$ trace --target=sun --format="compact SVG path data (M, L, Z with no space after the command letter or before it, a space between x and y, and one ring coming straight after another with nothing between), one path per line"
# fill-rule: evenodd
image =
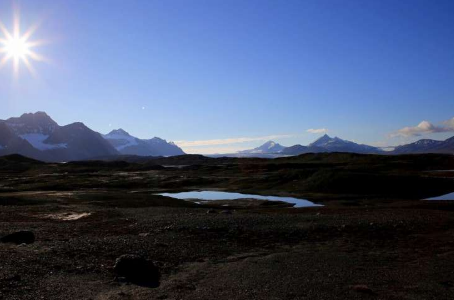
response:
M12 38L7 40L4 44L4 49L6 53L6 56L15 59L22 59L27 55L30 53L30 48L26 40L22 39L18 37L14 37Z
M32 35L37 29L37 25L32 26L21 35L20 26L19 13L15 11L14 16L13 32L10 32L0 20L0 29L3 35L0 39L0 51L3 55L0 61L0 68L4 66L7 62L12 61L14 73L17 76L19 72L19 67L22 62L33 76L35 72L30 60L39 61L45 61L44 57L36 53L33 48L41 45L44 41L31 41L30 39Z

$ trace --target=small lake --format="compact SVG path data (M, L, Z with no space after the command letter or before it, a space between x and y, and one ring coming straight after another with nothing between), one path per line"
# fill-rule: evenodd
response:
M441 196L435 197L433 197L425 199L423 200L454 200L454 192L452 193L446 194Z
M295 204L294 207L306 207L323 206L304 199L300 199L291 197L267 196L248 194L237 193L231 192L209 191L190 191L192 192L169 193L161 193L157 195L159 195L179 199L186 200L190 199L211 200L227 200L248 199L252 199L274 201L280 201Z

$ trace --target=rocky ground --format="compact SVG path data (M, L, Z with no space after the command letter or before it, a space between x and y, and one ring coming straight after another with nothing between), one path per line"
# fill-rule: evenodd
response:
M254 205L232 201L229 207L213 204L202 206L189 202L152 195L158 191L182 190L180 185L171 186L162 183L182 181L201 186L211 183L191 181L198 175L202 178L207 175L196 168L192 170L143 170L100 172L81 170L65 173L46 165L13 171L5 170L0 176L0 238L19 231L31 231L35 241L0 242L0 299L454 299L454 202L353 195L331 195L326 202L320 193L315 199L326 206L306 208L287 208L277 203L258 202ZM150 264L150 272L160 272L157 284L133 280L127 272L119 270L117 259L126 254L140 258L143 266ZM267 167L266 172L254 172L248 180L263 180L264 176L274 176ZM224 190L218 175L211 179L216 188ZM225 182L232 183L229 172L222 172ZM144 277L143 268L136 266L137 274ZM436 174L443 182L451 176ZM287 194L299 196L294 190L286 189ZM123 177L128 178L122 188L119 179ZM133 185L134 180L147 183Z

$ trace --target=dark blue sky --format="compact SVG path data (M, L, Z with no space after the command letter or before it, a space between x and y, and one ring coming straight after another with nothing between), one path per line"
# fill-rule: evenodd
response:
M11 64L6 64L0 71L0 119L38 110L45 111L61 124L80 121L103 133L120 127L141 138L157 136L172 140L193 142L179 143L190 152L227 152L251 147L263 143L269 136L286 145L311 142L327 129L329 134L364 143L391 145L426 137L441 139L454 134L446 121L454 117L454 1L322 1L225 1L218 0L196 1L113 1L50 0L46 1L15 1L20 6L22 29L42 20L41 25L31 38L50 41L34 50L48 58L50 62L33 62L37 75L33 78L22 65L19 78L13 79ZM12 28L12 1L0 1L0 19L8 28ZM435 127L422 126L395 133L401 128L417 125L425 119Z

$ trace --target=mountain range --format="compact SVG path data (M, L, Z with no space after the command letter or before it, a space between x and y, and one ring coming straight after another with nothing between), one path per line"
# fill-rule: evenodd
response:
M123 154L145 156L167 156L184 154L184 152L174 144L156 137L149 140L142 140L131 136L122 129L115 130L105 136L92 130L82 123L78 122L63 126L59 125L44 112L22 114L22 116L0 121L0 156L11 154L19 154L39 160L59 162L63 161L82 160L119 155Z
M341 139L337 137L333 138L325 134L325 135L321 137L312 143L307 146L296 145L282 149L280 153L284 155L297 155L307 153L335 152L347 152L365 154L381 154L385 152L379 148L362 144L358 144L353 142Z
M167 156L184 155L185 153L176 145L172 142L167 142L167 141L157 137L150 139L140 139L132 136L127 132L122 129L117 129L119 130L114 130L107 134L103 136L117 151L124 155L153 156Z
M445 153L454 154L454 136L444 141L442 141L427 139L423 139L413 143L396 147L393 152L396 154L407 154L412 153L410 154L423 153Z
M122 129L114 130L104 135L92 130L82 123L78 122L63 126L58 124L44 112L26 113L19 117L15 117L0 121L0 156L11 154L20 154L32 158L44 161L63 162L65 161L114 158L118 156L171 156L184 155L183 150L173 143L157 137L149 139L140 139L131 135ZM215 155L219 156L256 157L272 157L299 155L306 153L343 152L366 154L405 154L428 153L443 153L454 154L454 137L442 141L423 139L413 143L396 147L393 151L384 151L377 147L356 143L338 138L325 135L307 146L297 144L289 147L285 147L273 141L269 141L257 148L241 151L235 154Z
M448 139L444 141L440 141L427 139L423 139L413 143L396 147L393 151L385 151L377 147L361 144L359 144L336 137L332 138L326 134L307 146L299 145L299 144L288 147L284 147L272 141L267 142L261 146L250 150L244 150L237 153L238 156L252 156L260 154L262 156L268 155L281 156L287 156L298 155L308 153L339 152L344 152L364 154L406 154L429 153L439 153L454 154L454 137ZM269 146L271 145L279 145L275 148Z

